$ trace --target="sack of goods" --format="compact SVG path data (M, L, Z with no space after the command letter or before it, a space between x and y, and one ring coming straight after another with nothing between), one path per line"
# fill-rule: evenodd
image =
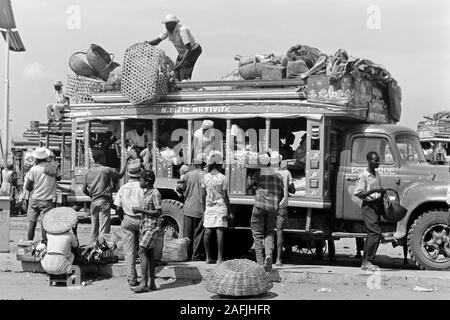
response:
M168 82L169 78L165 61L166 60L164 51L153 46L147 43L137 43L128 48L125 53L123 68L123 76L121 88L122 94L131 102L135 104L158 101L161 97L166 95L168 91Z
M313 68L318 61L321 56L325 56L319 49L305 45L298 44L289 48L286 54L286 58L284 62L286 69L287 78L292 79L297 79L302 77L300 76Z
M178 262L188 261L188 255L189 239L187 238L176 239L168 237L164 239L164 244L162 253L162 257L163 261Z
M234 58L239 61L238 69L240 76L246 80L260 79L264 79L263 74L263 69L266 69L264 73L269 77L270 77L274 80L282 77L282 72L283 68L282 63L282 57L277 56L272 53L270 54L256 55L252 55L243 57L238 55ZM275 75L273 74L275 68L275 73L281 76Z

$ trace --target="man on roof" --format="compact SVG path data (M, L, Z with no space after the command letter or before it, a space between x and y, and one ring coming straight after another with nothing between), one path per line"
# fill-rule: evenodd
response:
M198 58L202 52L202 47L198 44L188 28L178 22L181 21L174 15L168 14L162 22L165 26L166 30L161 33L159 37L147 43L156 46L162 41L168 38L173 44L178 52L178 56L173 70L175 75L175 79L180 81L185 80L191 80L193 69Z
M54 83L54 87L55 91L52 103L47 105L47 114L49 123L54 121L57 122L61 121L62 117L61 112L69 108L70 103L69 99L65 94L63 90L62 91L63 83L59 80Z

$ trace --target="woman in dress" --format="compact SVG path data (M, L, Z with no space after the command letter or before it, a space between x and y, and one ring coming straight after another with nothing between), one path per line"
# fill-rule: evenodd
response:
M223 159L220 155L215 157L211 157L208 166L208 173L203 177L202 188L204 212L204 221L203 225L205 229L204 239L204 243L206 254L206 263L210 264L214 262L211 256L211 235L215 230L217 237L218 256L217 263L223 263L224 229L228 227L228 222L230 210L230 203L227 192L228 184L226 176L221 173Z

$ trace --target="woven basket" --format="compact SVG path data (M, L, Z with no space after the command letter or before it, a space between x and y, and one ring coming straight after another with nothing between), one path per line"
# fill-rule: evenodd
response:
M158 101L163 96L167 94L168 88L168 78L167 69L165 65L165 55L163 51L146 43L137 43L128 48L125 53L123 69L123 77L121 87L122 94L131 102L135 104Z
M206 282L206 289L210 292L225 296L234 296L238 297L251 296L257 296L266 293L271 289L273 285L262 266L248 259L236 259L226 261L218 265L211 273Z
M43 222L43 228L49 233L54 234L58 234L66 232L76 225L78 218L76 211L71 208L67 207L59 207L52 209L44 215Z
M78 103L87 102L93 101L92 94L94 93L98 93L100 90L104 81L77 75L69 75L66 89L66 93L72 102Z

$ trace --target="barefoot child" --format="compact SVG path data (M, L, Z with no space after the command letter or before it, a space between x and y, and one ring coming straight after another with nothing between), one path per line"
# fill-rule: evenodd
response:
M140 179L140 185L143 190L144 188L144 198L140 208L133 207L133 212L136 214L141 214L140 230L139 253L142 277L139 286L131 288L134 292L139 293L157 289L155 282L155 266L156 264L154 254L156 239L160 236L163 231L162 224L163 220L161 216L162 212L161 195L158 190L153 187L155 180L155 173L151 170L142 172ZM147 284L149 279L150 281L149 287Z

